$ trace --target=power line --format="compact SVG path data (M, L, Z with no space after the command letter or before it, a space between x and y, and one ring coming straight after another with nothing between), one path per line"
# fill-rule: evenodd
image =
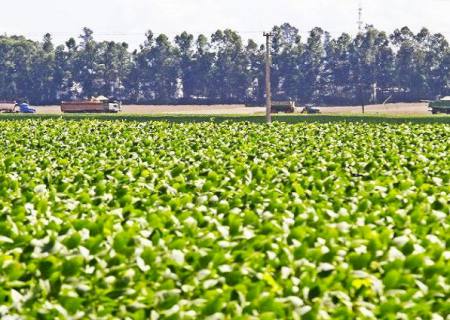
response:
M18 34L26 36L38 36L43 35L48 33L54 36L73 36L75 32L59 32L61 31L56 32L46 31L38 32L4 32L7 34ZM145 36L146 32L120 32L115 33L109 32L94 32L94 36L119 36L123 37L132 36ZM165 31L161 32L150 29L149 30L157 34L180 34L186 32L196 34L201 34L214 33L219 30L222 31L228 30L229 28L224 29L209 30L197 31ZM229 29L235 32L241 34L260 34L263 30L253 31L243 30L239 30Z

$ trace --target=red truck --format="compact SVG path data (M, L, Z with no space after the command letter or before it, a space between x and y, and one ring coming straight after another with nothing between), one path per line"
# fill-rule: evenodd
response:
M94 98L90 100L76 101L63 101L61 104L61 111L64 113L117 113L121 111L122 107L121 102L117 101L112 101L106 98L100 97L102 98Z

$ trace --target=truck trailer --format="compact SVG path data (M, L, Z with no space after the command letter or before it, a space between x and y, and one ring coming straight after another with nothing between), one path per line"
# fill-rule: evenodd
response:
M14 101L0 101L0 113L18 113L19 111L19 109L17 107L17 103Z
M90 99L92 100L74 101L63 101L61 104L61 111L64 113L117 113L121 111L122 107L121 102L101 99Z

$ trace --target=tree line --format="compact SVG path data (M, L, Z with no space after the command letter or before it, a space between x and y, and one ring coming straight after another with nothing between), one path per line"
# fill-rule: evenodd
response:
M62 100L81 99L99 95L114 97L129 103L239 103L258 104L264 101L264 79L265 47L252 40L244 41L238 33L232 30L219 30L209 37L202 35L197 36L184 32L176 36L172 41L164 34L156 35L150 31L146 33L144 42L137 50L131 51L127 43L94 40L93 30L85 28L78 39L71 38L63 45L55 46L49 33L40 41L33 41L20 36L0 36L0 100L12 100L24 98L35 104L53 104ZM273 28L272 59L272 82L274 99L292 99L301 103L340 104L378 103L386 101L416 101L450 94L450 51L448 42L442 34L432 34L425 28L415 35L408 27L395 30L391 35L367 25L365 30L353 37L345 33L335 38L320 28L313 28L304 40L296 27L287 23Z

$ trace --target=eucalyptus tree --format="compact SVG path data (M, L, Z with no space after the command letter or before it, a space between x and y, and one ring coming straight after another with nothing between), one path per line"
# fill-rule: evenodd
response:
M98 74L97 83L99 84L98 88L101 92L101 94L113 97L126 98L126 94L124 84L132 65L131 56L128 50L128 43L118 43L110 41L108 42L105 41L98 44L97 67L97 76Z
M420 73L426 82L427 96L432 98L442 94L445 90L448 79L448 71L445 64L446 57L449 51L449 44L442 34L431 34L428 29L424 28L415 36L417 43L417 48L422 58L422 64L419 65Z
M73 65L74 67L74 76L76 81L80 83L82 90L82 97L86 98L100 94L101 82L98 81L99 65L97 60L98 58L99 48L93 37L93 30L84 27L83 32L80 36L81 41L77 48Z
M412 31L408 27L404 27L401 29L396 29L391 36L391 40L395 47L397 52L396 57L395 80L396 80L397 88L400 93L399 99L413 101L411 100L416 100L426 94L426 80L420 72L424 57L418 49L417 39Z
M13 100L19 98L26 98L30 93L33 87L32 67L33 61L38 53L39 49L38 43L27 39L21 36L0 36L0 100Z
M325 56L322 77L322 98L324 102L337 103L348 103L354 99L354 93L351 85L352 65L350 59L350 48L352 43L352 39L350 35L345 32L336 39L332 39L326 43L324 50L325 50Z
M42 41L34 41L18 36L0 36L0 100L28 98L34 103L53 103L63 99L86 98L99 94L118 97L129 102L149 103L207 102L224 103L261 102L264 97L264 47L251 39L245 42L237 32L230 30L217 30L210 39L203 35L196 37L184 31L172 41L164 34L156 36L150 31L141 47L131 53L126 43L109 41L95 42L92 29L84 28L78 42L71 38L63 45L54 46L50 33L46 34ZM293 98L303 103L314 101L329 104L346 104L364 101L381 102L391 95L395 101L415 101L450 94L450 45L442 34L433 34L425 28L415 35L407 26L394 31L390 36L370 26L354 37L344 34L334 38L327 32L319 28L314 28L303 42L297 28L286 23L272 28L274 36L272 49L273 65L272 79L274 98L279 99Z
M392 88L394 75L393 71L394 65L394 53L391 47L388 36L370 25L366 27L365 32L357 35L352 43L350 54L351 65L354 66L350 83L356 90L356 95L365 102L375 103L379 102L377 98L380 93L380 98L385 98L385 92Z
M211 85L213 77L213 67L215 63L216 54L213 52L211 44L206 36L200 33L195 42L195 51L192 58L192 77L190 77L192 92L192 98L197 101L212 100L212 95L214 91Z
M248 103L263 103L265 94L265 50L264 46L260 46L254 41L250 39L247 44L245 48L245 52L247 61L247 74L249 86L246 97L245 101Z
M59 84L55 80L55 73L56 69L55 60L55 53L51 35L47 33L44 36L42 43L37 44L36 49L36 54L33 55L32 61L30 67L30 76L32 80L31 85L28 90L27 98L36 103L43 104L56 102L57 98L57 93L59 89Z
M285 99L290 98L297 99L302 96L304 80L303 77L305 71L299 60L304 52L304 47L301 43L301 38L299 34L299 30L293 26L287 23L280 26L275 26L272 30L273 37L272 52L273 68L272 79L274 96L279 99Z
M380 103L385 101L391 98L393 93L392 91L395 85L395 54L388 36L385 32L378 32L377 36L375 40L375 46L377 50L375 54L375 67L376 73L374 78L376 85L376 89L378 89L378 96L379 100L374 102Z
M145 102L168 103L173 102L177 97L178 85L177 62L177 56L176 51L166 35L162 34L155 38L153 33L150 30L146 35L147 38L140 51L134 54L135 63L134 68L130 75L135 82L135 94L137 99Z
M182 87L183 99L187 101L191 100L194 96L195 84L194 77L195 79L194 66L194 57L195 53L194 44L194 35L184 32L175 37L176 51L177 57L178 77L180 78Z
M302 69L301 85L302 89L299 93L300 100L306 102L313 101L317 102L320 101L320 86L323 69L323 63L325 55L324 40L325 31L320 28L313 28L310 32L302 53L299 59L299 63Z
M241 37L234 31L228 29L223 31L219 30L212 35L212 45L216 53L216 58L213 66L211 80L210 91L212 94L212 98L222 102L237 102L242 101L251 85L251 82L247 76L247 68L248 66L243 44Z

